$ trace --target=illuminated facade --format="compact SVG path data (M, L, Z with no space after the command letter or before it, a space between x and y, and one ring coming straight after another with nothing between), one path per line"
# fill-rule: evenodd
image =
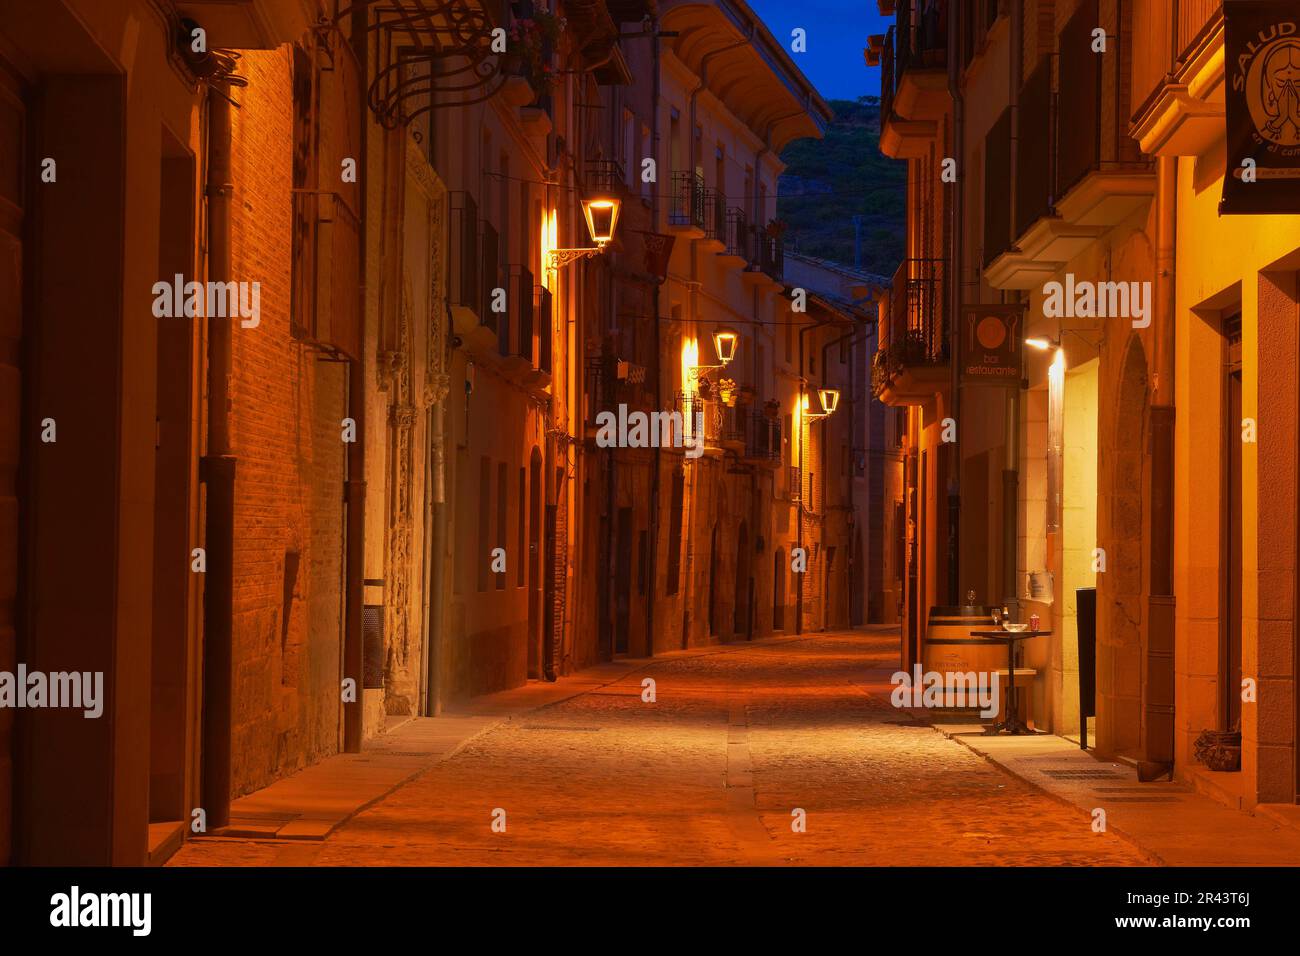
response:
M1297 789L1294 594L1296 384L1292 357L1296 314L1297 217L1218 214L1225 167L1224 3L1119 4L1094 0L1029 0L964 4L917 1L897 4L896 27L868 49L868 60L884 67L882 150L910 163L908 254L883 317L875 386L883 401L907 410L908 560L905 645L914 660L923 653L928 615L934 606L1005 605L1022 621L1036 613L1054 634L1028 643L1034 719L1042 727L1068 736L1080 732L1079 649L1095 587L1096 719L1090 736L1100 754L1134 763L1145 780L1171 773L1234 806L1295 802ZM966 381L961 364L972 306L1023 310L1023 388L1007 389ZM1240 731L1240 769L1212 770L1195 757L1196 741L1209 730L1231 749Z

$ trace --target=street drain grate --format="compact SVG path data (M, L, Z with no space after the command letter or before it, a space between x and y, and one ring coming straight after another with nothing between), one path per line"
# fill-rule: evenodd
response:
M584 726L558 725L548 725L532 724L523 726L523 730L546 731L573 732L598 732L604 729L600 727Z
M1104 798L1107 802L1114 803L1118 802L1131 803L1161 803L1180 802L1180 798L1175 796L1115 796L1111 795Z
M1088 779L1097 778L1122 779L1122 775L1103 769L1059 769L1057 770L1042 770L1038 772L1055 779Z

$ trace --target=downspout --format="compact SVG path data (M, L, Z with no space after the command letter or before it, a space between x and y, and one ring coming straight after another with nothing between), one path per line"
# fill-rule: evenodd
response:
M964 230L964 178L960 170L960 165L964 159L964 97L961 87L961 65L959 61L961 5L953 3L948 6L948 86L953 105L953 150L959 165L959 171L955 179L949 220L950 224L948 275L948 350L951 369L949 411L953 420L959 423L951 446L947 482L947 512L948 526L947 555L948 605L959 604L960 570L960 513L962 429L960 424L961 386L958 350L963 268Z
M1017 584L1017 564L1019 492L1020 397L1024 375L1024 359L1022 350L1019 380L1007 395L1006 424L1006 438L1002 496L1002 601L1013 621L1019 621L1019 604ZM1023 0L1014 0L1012 7L1010 96L1011 111L1010 183L1018 182L1019 110L1018 100L1023 72ZM1010 192L1011 223L1017 222L1017 199L1014 188ZM1016 301L1020 300L1022 293L1016 292Z
M646 613L645 657L653 657L655 619L654 612L657 596L657 563L661 485L660 474L662 461L660 443L654 442L651 479L650 521ZM652 23L653 45L652 140L654 156L660 156L660 50L659 25L657 17ZM663 410L660 351L661 343L660 299L661 283L656 282L653 290L654 366L654 408ZM651 189L651 217L654 230L660 229L660 189Z
M363 185L359 192L360 245L358 251L358 313L360 353L349 361L347 395L348 415L354 422L354 441L347 444L347 478L345 486L346 517L345 624L343 647L343 679L352 681L351 701L345 697L343 705L343 751L350 753L361 752L363 732L363 642L362 627L364 598L365 512L365 427L364 412L365 384L364 357L365 348L367 269L368 122L363 108L359 129L358 181ZM368 8L359 5L352 11L351 42L357 65L361 102L365 102L368 71Z
M209 832L229 825L231 794L234 499L236 462L230 443L229 416L231 404L232 326L230 319L208 315L208 419L207 452L200 462L201 477L206 487L206 524L204 538L206 554L203 619L202 775L201 792ZM208 205L208 236L207 279L210 283L231 281L230 227L233 192L231 165L231 108L228 85L223 83L209 91L209 160L206 193Z

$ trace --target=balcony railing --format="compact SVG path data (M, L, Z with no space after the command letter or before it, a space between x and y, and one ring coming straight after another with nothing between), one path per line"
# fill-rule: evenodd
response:
M894 276L890 295L889 320L874 361L873 372L873 390L877 393L890 378L903 368L940 365L947 363L949 353L945 301L945 261L938 259L910 259L902 261Z
M703 227L705 238L725 243L727 219L726 197L716 189L705 188L703 192L704 218Z
M772 463L780 461L782 453L781 428L779 420L770 417L761 412L749 411L747 419L747 426L745 438L745 459Z
M761 271L774 279L779 280L783 278L784 256L784 236L766 227L753 226L751 232L749 261L756 270Z
M669 225L684 227L693 227L703 230L705 225L705 190L703 177L688 171L679 171L672 174L672 199L669 215Z
M1116 99L1114 84L1103 83L1102 59L1091 51L1091 33L1096 27L1099 15L1099 0L1084 0L1061 32L1058 74L1069 79L1060 83L1055 105L1055 197L1058 201L1092 171L1142 165L1140 152L1135 141L1127 133L1127 112ZM1126 73L1119 89L1126 89L1128 64L1121 60L1121 69Z
M747 217L742 209L732 207L726 211L725 230L725 255L748 258L747 248L749 239L749 230Z
M896 91L896 70L895 39L896 27L891 25L886 32L882 45L880 57L881 79L880 119L882 123L889 119L893 114L893 103Z
M899 80L908 68L930 69L946 67L948 0L906 0L898 4L896 24L897 30L896 70Z
M675 410L681 415L684 438L696 443L702 436L706 446L716 447L718 442L724 438L724 410L726 406L716 400L703 398L694 394L679 393L676 399Z

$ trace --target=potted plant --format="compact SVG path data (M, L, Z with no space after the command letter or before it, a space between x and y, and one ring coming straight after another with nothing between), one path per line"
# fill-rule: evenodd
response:
M1241 762L1241 734L1238 726L1235 730L1227 731L1206 729L1199 735L1194 744L1194 755L1197 760L1212 771L1231 772L1240 770Z
M562 33L563 25L561 18L544 11L534 11L528 16L517 19L512 23L507 35L507 50L504 61L506 71L524 77L539 97L549 93L559 77L551 62L551 54Z

